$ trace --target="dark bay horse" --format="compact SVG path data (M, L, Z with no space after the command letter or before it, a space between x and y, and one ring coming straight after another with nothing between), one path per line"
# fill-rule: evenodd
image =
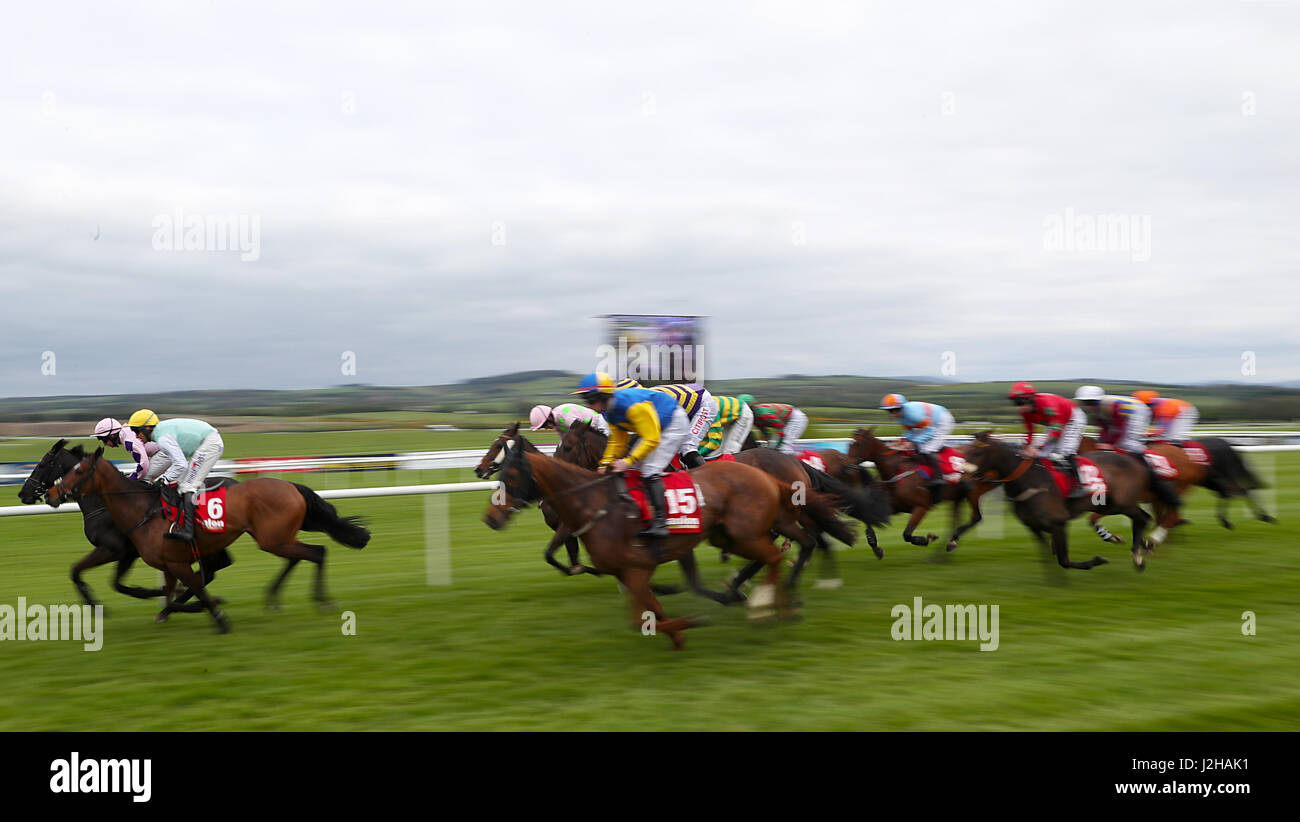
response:
M500 469L501 486L484 518L493 529L503 528L516 510L541 501L550 502L565 525L581 540L597 572L616 576L627 591L634 624L645 625L644 617L653 617L654 631L666 633L676 650L684 645L683 631L697 623L689 618L667 619L649 584L658 564L682 559L703 540L738 555L761 563L768 568L766 595L782 610L789 610L786 589L779 585L782 553L772 540L771 531L805 544L812 539L800 526L796 489L756 469L736 462L714 462L690 472L705 502L697 508L702 522L702 533L675 533L664 539L648 540L637 535L642 526L640 514L627 498L618 474L593 472L541 454L524 436L517 436L506 445Z
M1048 470L1038 459L1022 455L1017 449L992 437L992 431L978 433L969 447L965 470L982 481L1004 485L1007 497L1013 502L1016 515L1044 546L1049 538L1052 552L1060 566L1086 570L1109 561L1098 555L1087 561L1072 561L1069 557L1066 527L1068 521L1090 511L1128 516L1132 524L1132 559L1137 570L1144 570L1147 547L1142 534L1151 518L1138 504L1148 483L1147 470L1127 455L1110 452L1097 452L1090 457L1105 478L1108 491L1071 499L1062 496Z
M183 610L172 598L177 581L185 583L211 615L219 632L229 631L229 622L206 591L201 576L191 569L193 559L218 553L245 532L250 532L261 549L287 559L286 566L268 588L267 607L276 607L279 589L294 566L303 558L317 565L313 596L319 607L330 606L324 585L325 546L304 544L296 539L299 530L322 531L349 548L363 548L371 536L356 517L339 517L335 508L306 486L275 479L261 478L228 486L224 514L225 532L213 533L196 528L193 544L164 537L171 525L161 514L158 488L126 477L103 457L103 447L80 461L54 483L46 498L54 507L66 500L77 501L86 494L100 494L114 526L128 535L145 563L164 572L166 604L156 619L163 621L172 611Z
M1153 443L1148 447L1166 460L1178 476L1168 479L1178 497L1184 496L1192 485L1203 483L1208 472L1205 467L1196 463L1180 448L1169 444ZM1156 526L1147 537L1153 547L1161 545L1174 528L1187 523L1176 509L1170 508L1158 499L1148 484L1141 498L1142 502L1151 504ZM1093 437L1083 436L1080 443L1079 453L1086 455L1109 452L1118 453L1113 447L1099 443ZM1089 515L1089 523L1104 541L1123 544L1122 538L1109 532L1100 522L1103 516L1097 512Z
M904 540L913 545L925 546L937 539L937 535L930 533L923 537L913 533L936 502L926 481L907 452L895 449L874 435L874 427L856 430L847 452L847 462L855 467L866 461L873 462L881 479L888 491L895 512L910 514L902 535ZM979 499L993 489L993 485L975 480L963 480L958 483L944 485L938 502L949 501L954 502L953 517L954 532L945 546L948 552L955 550L962 535L982 521ZM971 507L971 520L958 526L960 505L964 499Z
M82 513L84 534L93 547L92 551L71 567L71 579L85 603L92 606L98 604L88 584L83 581L81 575L86 570L116 561L117 565L113 575L113 586L119 593L136 598L149 599L164 596L163 589L124 585L123 578L139 555L131 539L114 525L100 495L85 494L78 504ZM66 450L67 439L59 439L46 453L26 480L18 495L23 505L39 503L56 481L86 456L81 445ZM203 559L202 568L205 583L212 580L217 570L228 566L233 562L226 549Z

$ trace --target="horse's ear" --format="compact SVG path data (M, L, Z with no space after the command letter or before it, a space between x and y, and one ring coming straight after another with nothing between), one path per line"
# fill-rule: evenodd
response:
M974 439L984 442L989 442L993 433L992 429L978 432L974 435Z
M104 446L100 446L94 453L93 457L97 460L101 458L104 452Z
M507 429L511 436L514 436L518 431L522 422L516 421Z
M48 453L54 454L62 450L67 445L68 441L67 439L59 439L50 449Z
M84 450L82 446L78 444L68 451L70 453L79 459L84 457Z

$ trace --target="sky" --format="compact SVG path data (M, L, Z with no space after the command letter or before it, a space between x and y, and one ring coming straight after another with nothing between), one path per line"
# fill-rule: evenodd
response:
M1300 380L1295 273L1300 262L1300 2L794 2L744 3L52 3L15 5L0 32L0 396L145 392L207 388L308 388L350 383L429 385L525 369L593 369L606 312L707 315L709 378L804 374L931 375L966 381L1089 377L1175 382ZM245 233L227 245L213 232L230 215Z

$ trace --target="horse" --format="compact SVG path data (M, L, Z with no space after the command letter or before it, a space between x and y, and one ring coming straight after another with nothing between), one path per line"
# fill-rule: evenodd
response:
M119 593L136 598L149 599L164 596L163 589L124 585L123 578L139 556L135 546L126 535L113 524L100 495L88 494L82 497L79 507L83 515L83 531L93 550L72 566L70 577L75 587L87 605L99 604L80 575L85 571L116 560L117 564L113 577L113 586ZM45 454L25 481L18 494L21 504L31 505L40 501L58 479L85 457L82 445L65 450L68 440L60 439ZM202 568L205 584L213 579L217 570L229 566L233 561L226 549L203 559Z
M1259 521L1276 524L1277 519L1266 512L1251 492L1266 487L1251 470L1238 451L1225 438L1205 437L1197 440L1205 450L1210 463L1208 471L1201 485L1217 496L1216 518L1224 528L1231 530L1234 526L1227 518L1229 502L1234 498L1243 498Z
M797 488L809 488L826 499L805 506L800 523L816 540L813 548L801 549L787 584L793 591L815 548L822 550L823 560L834 568L834 559L823 535L828 534L849 545L855 544L856 536L838 517L833 509L842 510L870 526L889 522L890 509L883 497L847 485L793 456L774 449L755 448L742 450L733 456L736 461L755 467ZM556 452L557 458L591 469L597 468L607 441L606 435L584 423L578 423L567 432ZM744 599L738 589L763 567L752 562L732 579L729 586L731 601ZM699 593L701 587L691 568L683 567L691 587ZM883 558L883 551L873 545L877 558Z
M601 575L597 570L580 562L579 541L562 522L552 506L544 502L539 507L546 523L555 533L544 551L544 560L566 577L584 574ZM475 468L475 474L481 479L488 479L498 471L504 458L507 445L517 437L521 423L516 422L502 432L493 443ZM734 600L728 595L710 591L701 584L693 555L687 555L680 561L686 581L694 592L725 605ZM596 467L603 452L603 441L594 455L576 450L565 451L562 444L556 449L555 458L592 469ZM681 593L676 586L652 585L654 593L661 596ZM554 559L560 545L566 546L569 563L566 567ZM568 430L578 426L589 426L589 422L580 421Z
M1152 443L1149 448L1168 461L1172 469L1177 472L1177 476L1168 480L1179 497L1184 496L1192 485L1202 484L1208 472L1205 467L1196 463L1180 448L1167 443ZM1156 526L1147 537L1153 546L1161 545L1169 533L1177 526L1187 524L1176 509L1169 507L1160 501L1148 485L1142 496L1141 501L1152 505ZM1122 538L1108 531L1100 522L1102 514L1094 513L1089 515L1089 523L1104 541L1123 544ZM1080 454L1088 454L1115 451L1090 436L1083 436L1078 450Z
M173 611L196 610L172 600L177 580L185 584L207 609L220 633L229 632L229 621L206 591L202 577L191 569L191 562L222 550L245 532L251 533L261 549L285 558L287 564L268 589L266 607L278 608L278 590L298 561L305 559L317 565L313 595L319 608L331 607L324 585L325 546L304 544L295 537L300 530L321 531L347 547L361 549L371 538L358 517L340 517L334 507L306 486L277 479L261 478L226 486L225 531L213 533L196 526L194 541L187 543L165 537L171 526L161 514L160 488L127 478L103 457L102 446L63 474L48 492L47 499L55 508L65 500L77 501L87 494L100 494L113 524L133 541L142 560L164 573L166 604L155 620L164 621Z
M1072 561L1069 557L1066 523L1088 510L1104 514L1123 514L1131 520L1133 540L1131 551L1135 569L1145 570L1145 555L1149 550L1141 534L1152 519L1138 504L1148 483L1146 469L1126 455L1112 452L1098 452L1091 457L1105 480L1107 491L1071 499L1062 496L1047 468L1039 459L1022 455L1013 447L992 437L992 431L976 434L967 452L968 456L963 471L984 482L1004 485L1007 497L1013 501L1016 515L1032 532L1042 546L1050 536L1052 552L1062 568L1087 569L1109 562L1104 557L1096 556L1086 561Z
M965 480L955 484L945 484L937 502L925 480L918 472L910 456L905 452L894 449L875 436L873 427L855 431L847 452L846 464L857 467L864 461L873 461L881 478L887 488L895 512L911 514L902 534L904 540L913 545L924 547L937 539L937 535L930 533L923 537L914 535L915 530L932 507L944 501L954 502L953 517L954 532L945 546L948 552L956 550L962 535L982 521L979 499L995 487L990 484ZM960 503L964 500L971 506L971 520L958 526Z
M567 527L582 541L597 572L615 575L627 591L634 625L652 625L654 631L666 634L675 650L684 647L684 631L699 622L685 617L667 619L649 584L657 565L689 555L702 540L768 567L764 596L751 598L751 606L771 597L780 613L790 613L789 599L780 583L781 551L772 540L772 531L806 545L813 540L799 524L798 490L750 466L734 462L714 462L690 471L703 499L697 510L703 527L699 533L675 533L663 539L640 538L641 514L628 497L620 473L598 473L542 455L522 434L506 444L500 467L500 487L484 516L486 523L495 530L505 527L514 512L537 502L549 502Z

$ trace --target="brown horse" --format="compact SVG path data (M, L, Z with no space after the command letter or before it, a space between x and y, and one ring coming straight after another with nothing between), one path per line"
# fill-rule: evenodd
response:
M505 526L513 512L534 503L548 501L574 535L580 537L597 572L615 575L627 590L635 624L665 633L677 649L684 645L683 631L697 623L689 618L667 619L649 584L657 565L689 555L703 539L734 554L763 563L769 570L763 603L771 596L781 610L789 610L785 589L779 585L781 552L770 537L772 531L805 544L812 539L800 526L796 489L752 467L733 462L711 463L690 472L703 497L698 509L702 522L702 533L677 533L663 539L647 539L636 536L642 527L640 513L627 497L620 474L597 473L542 455L524 436L518 436L507 445L500 469L501 485L484 517L494 530Z
M815 548L822 550L823 564L831 567L832 577L836 577L834 558L823 536L827 534L848 545L856 544L856 535L836 516L836 508L868 524L887 524L891 510L883 494L875 490L854 488L788 454L769 448L743 449L733 456L736 461L755 467L796 488L810 489L820 496L802 508L800 524L815 539ZM583 422L569 428L556 453L557 458L590 469L596 468L607 444L607 436ZM739 588L763 567L752 562L730 581L730 601L743 601ZM798 580L812 555L812 548L801 549L788 581L791 590L797 588ZM684 567L688 582L698 593L702 588L693 568ZM873 548L878 558L883 557L883 551Z
M1010 445L992 438L992 432L986 431L976 435L967 452L969 458L963 470L985 482L1005 485L1006 497L1012 500L1017 516L1044 546L1049 538L1052 552L1061 568L1089 569L1109 561L1099 555L1083 562L1070 560L1066 528L1067 522L1089 510L1105 515L1122 514L1130 518L1133 533L1132 556L1136 570L1144 570L1147 547L1141 534L1152 518L1138 505L1148 482L1146 469L1124 454L1098 452L1091 457L1106 481L1106 491L1071 499L1062 496L1048 470L1039 459L1023 455Z
M1148 448L1168 460L1178 476L1168 479L1177 495L1183 497L1192 486L1204 484L1208 471L1206 467L1196 463L1179 447L1166 443L1152 443ZM1176 510L1159 501L1148 484L1141 501L1152 505L1156 526L1147 537L1153 547L1161 545L1173 528L1187 523ZM1108 452L1121 453L1089 436L1083 436L1080 441L1079 454L1088 454ZM1123 538L1108 531L1100 522L1102 514L1094 513L1089 516L1089 523L1104 541L1122 544Z
M229 622L205 589L202 578L190 566L196 559L218 553L245 532L250 532L261 548L288 561L268 590L266 607L278 607L278 590L294 566L303 558L317 565L313 596L320 608L331 606L324 587L325 546L305 544L297 540L298 530L323 531L346 547L363 548L371 536L356 517L339 517L334 507L304 485L264 477L227 486L224 532L212 533L196 527L194 543L186 543L164 537L171 527L162 515L158 488L126 477L109 462L102 459L103 447L81 460L51 487L47 499L55 508L64 500L76 501L82 494L100 494L115 526L130 537L145 563L164 572L166 604L156 619L163 622L172 611L191 610L172 601L178 579L199 598L202 608L207 608L221 633L229 630Z
M993 489L993 485L977 481L964 480L955 484L945 484L937 502L927 482L919 472L908 453L893 448L875 436L873 427L856 430L847 452L847 462L855 467L866 461L873 462L889 493L894 511L911 515L902 535L905 541L917 546L925 546L937 539L937 535L930 533L923 537L913 534L933 506L944 501L954 502L953 517L954 531L946 545L946 551L956 550L960 536L983 520L979 504L980 498ZM971 518L966 524L958 525L960 504L964 499L971 507Z

